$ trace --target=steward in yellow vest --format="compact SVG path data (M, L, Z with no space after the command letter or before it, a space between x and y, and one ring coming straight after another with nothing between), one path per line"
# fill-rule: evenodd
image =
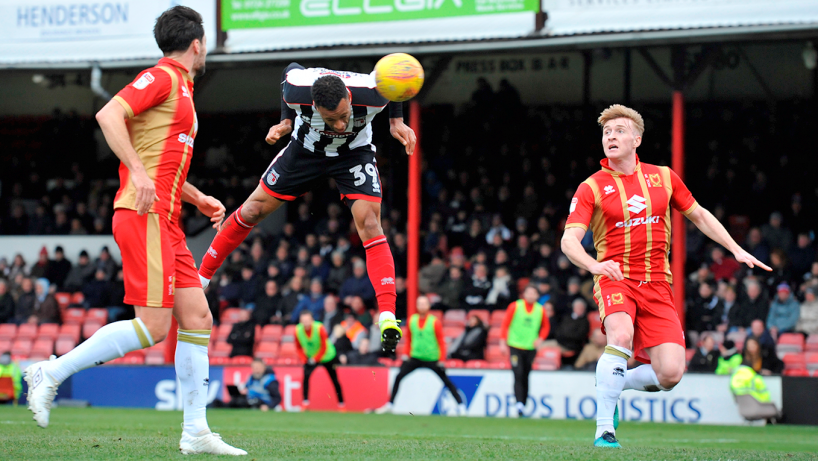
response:
M323 366L327 371L335 389L339 408L345 407L341 386L337 376L336 369L340 362L336 355L336 350L334 345L329 339L328 333L322 323L314 320L311 311L303 310L299 317L299 323L296 327L296 349L304 362L303 393L302 411L309 407L309 392L311 373L319 366Z

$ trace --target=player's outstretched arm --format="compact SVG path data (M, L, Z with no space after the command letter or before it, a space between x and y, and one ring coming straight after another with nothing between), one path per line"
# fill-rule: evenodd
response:
M218 230L225 216L225 207L219 200L211 196L206 195L200 191L194 186L188 182L185 182L182 187L182 201L192 204L197 207L202 214L209 217L213 224L213 228Z
M581 243L586 231L582 228L576 227L572 227L565 230L564 234L561 240L561 250L569 259L576 266L586 270L595 275L601 275L606 276L615 281L620 281L624 279L618 262L612 261L605 261L599 262L587 254Z
M390 118L390 134L405 146L407 155L413 155L417 140L416 135L412 129L404 123L403 118Z
M745 264L752 268L757 266L771 272L771 268L758 260L737 244L724 227L708 210L699 205L690 213L687 216L704 234L733 253L737 261Z
M265 140L268 144L273 145L279 140L283 137L292 132L292 119L283 119L280 123L271 127Z
M114 153L130 172L130 178L136 189L136 205L138 214L143 215L149 211L154 202L158 200L154 184L148 175L138 154L131 143L126 123L127 113L125 109L116 99L112 99L96 114L96 118L101 128L107 143Z

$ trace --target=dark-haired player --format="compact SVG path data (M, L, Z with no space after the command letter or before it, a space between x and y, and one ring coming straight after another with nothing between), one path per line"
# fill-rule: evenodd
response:
M390 114L390 133L405 146L407 155L413 153L416 141L415 133L403 123L401 103L390 103L376 91L374 73L369 75L318 68L306 68L292 62L284 71L282 82L281 122L270 129L265 141L272 145L288 134L293 133L290 143L278 154L262 177L259 185L242 206L227 219L205 255L199 273L204 288L228 255L248 236L252 228L286 202L294 200L308 191L317 181L330 177L336 181L342 199L350 207L357 230L364 243L367 271L377 297L380 313L379 322L384 350L394 351L401 334L394 316L396 298L394 261L380 223L382 190L375 158L375 149L372 143L372 119L388 105Z
M186 181L198 126L193 99L193 78L205 72L206 40L201 16L189 7L177 6L164 12L157 20L154 30L156 40L165 57L155 66L143 71L98 112L96 117L110 147L121 161L119 171L121 184L114 201L113 232L122 254L126 302L135 306L136 319L107 324L72 351L55 360L35 363L26 370L29 406L39 426L47 427L52 403L59 385L74 373L122 356L129 352L151 346L165 339L171 324L171 315L175 316L179 325L175 364L183 398L184 420L180 449L183 454L207 453L225 455L247 455L245 451L230 446L209 429L206 417L209 377L208 343L212 325L212 317L198 279L194 261L178 223L182 201L193 204L218 227L226 211L219 201L202 193Z

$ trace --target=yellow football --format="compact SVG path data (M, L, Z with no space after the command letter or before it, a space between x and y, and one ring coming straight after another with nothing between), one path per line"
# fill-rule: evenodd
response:
M424 71L419 61L407 53L395 53L382 57L375 66L376 87L378 92L387 99L394 102L406 101L416 96L422 87L424 80Z

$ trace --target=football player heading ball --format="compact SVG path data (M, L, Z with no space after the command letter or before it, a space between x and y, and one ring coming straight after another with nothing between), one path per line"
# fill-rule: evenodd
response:
M274 159L262 177L259 185L246 201L226 220L203 259L199 273L204 288L227 256L244 241L254 226L286 202L294 200L308 191L316 181L332 177L337 184L342 199L350 207L356 228L364 244L368 275L375 291L380 313L379 320L384 350L394 351L401 336L394 314L396 298L394 261L381 226L381 186L372 139L372 119L388 105L390 117L390 133L403 144L408 155L413 154L417 135L403 122L402 103L390 102L376 90L375 73L363 74L319 68L306 69L294 62L285 68L281 84L281 122L269 129L266 140L271 146L292 132L292 137L288 144Z

